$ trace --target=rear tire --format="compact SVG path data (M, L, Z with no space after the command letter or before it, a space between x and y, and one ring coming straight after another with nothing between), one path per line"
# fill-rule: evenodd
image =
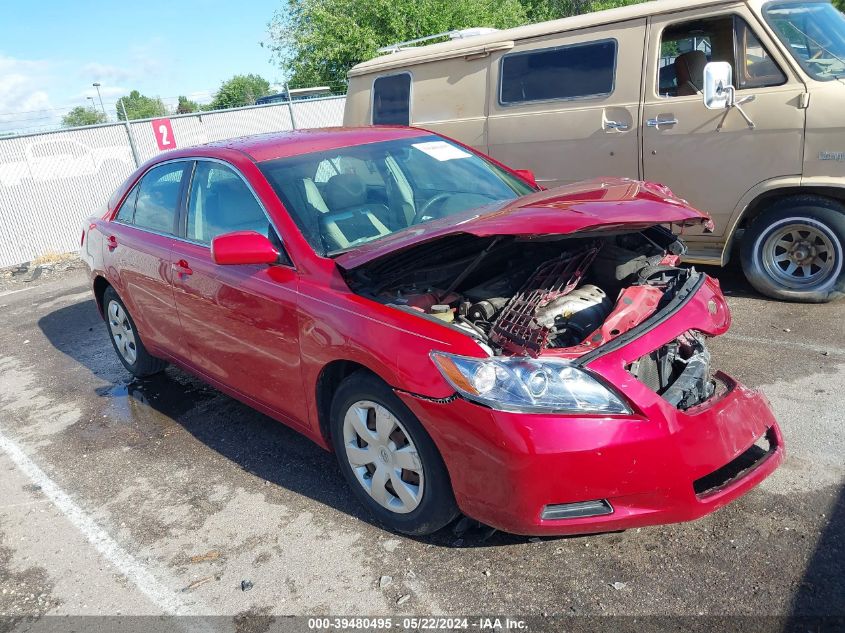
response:
M781 300L810 303L825 303L842 296L845 290L845 206L836 201L818 196L796 196L782 200L753 220L742 239L741 262L745 275L755 289L766 296Z
M434 533L448 524L459 515L446 467L433 441L413 414L386 384L368 372L359 371L344 379L334 396L331 411L331 440L342 472L357 499L382 523L399 532L411 535L425 535Z
M136 377L146 377L163 371L167 366L166 362L149 354L144 345L137 330L135 323L125 305L113 288L109 286L104 292L102 301L106 325L112 345L119 359L125 368Z

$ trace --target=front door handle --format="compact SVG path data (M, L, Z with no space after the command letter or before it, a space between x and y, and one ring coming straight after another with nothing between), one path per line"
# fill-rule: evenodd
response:
M604 129L612 129L621 131L625 131L629 129L629 125L625 123L612 120L606 120L604 123Z
M192 274L193 272L186 260L182 259L172 264L172 268L175 270L178 275L183 276L187 276Z
M648 127L654 128L658 128L663 125L675 125L679 123L679 122L676 118L668 119L653 118L646 121Z

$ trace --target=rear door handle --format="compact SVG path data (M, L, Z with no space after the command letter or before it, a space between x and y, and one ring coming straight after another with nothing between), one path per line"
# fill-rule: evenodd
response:
M663 125L675 125L679 123L679 122L676 118L668 119L653 118L646 121L648 127L654 128L658 128Z
M115 250L117 248L118 244L116 237L113 235L111 235L107 237L107 248L111 251Z
M193 272L186 260L182 259L172 264L172 268L176 271L178 275L183 276L191 275Z
M621 131L625 131L629 129L629 125L622 122L611 120L606 120L604 123L604 129L612 129Z

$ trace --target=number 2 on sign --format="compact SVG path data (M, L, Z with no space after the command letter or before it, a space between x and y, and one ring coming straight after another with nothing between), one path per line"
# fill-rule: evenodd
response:
M168 127L163 124L159 124L158 130L161 136L161 146L168 146L171 144L168 135Z

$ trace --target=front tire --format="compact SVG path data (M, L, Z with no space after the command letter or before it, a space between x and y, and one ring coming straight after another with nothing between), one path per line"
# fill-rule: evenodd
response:
M843 295L845 289L845 206L833 200L815 196L798 196L782 200L753 221L743 237L741 248L741 262L746 277L755 289L766 296L781 300L810 303L825 303Z
M359 371L344 380L334 396L331 411L331 440L342 472L357 499L381 522L397 532L413 535L426 535L436 532L456 518L458 512L446 467L434 443L421 424L388 385L367 372Z
M103 307L106 324L113 347L124 367L137 378L146 377L163 371L168 364L164 361L154 357L147 351L139 335L134 321L125 305L112 287L107 287L103 296Z

